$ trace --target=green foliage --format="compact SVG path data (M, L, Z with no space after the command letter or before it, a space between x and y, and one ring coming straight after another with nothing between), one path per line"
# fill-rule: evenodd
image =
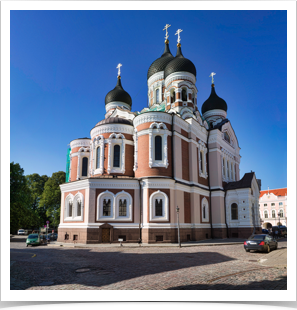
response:
M39 202L39 205L44 206L46 210L46 214L52 225L57 226L59 223L60 211L61 197L61 193L59 185L65 183L66 172L60 171L59 172L53 173L51 177L47 180L44 186L44 189Z
M20 228L27 228L33 226L38 222L38 218L35 214L30 207L30 203L32 200L31 192L27 184L26 179L24 175L24 171L18 163L11 162L10 165L10 229L11 233L15 233Z

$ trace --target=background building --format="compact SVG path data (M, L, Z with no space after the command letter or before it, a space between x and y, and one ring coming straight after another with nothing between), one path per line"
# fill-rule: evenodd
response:
M259 207L261 219L261 223L263 228L270 228L273 226L277 226L280 221L280 225L287 226L287 188L282 188L280 189L269 189L265 191L260 191ZM280 214L280 217L277 215Z

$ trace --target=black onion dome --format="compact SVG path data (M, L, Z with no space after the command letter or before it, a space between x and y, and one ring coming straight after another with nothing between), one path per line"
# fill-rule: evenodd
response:
M214 84L212 84L211 93L208 99L203 103L202 108L202 114L206 113L208 111L217 109L226 111L227 113L227 104L223 98L218 97L215 91L215 87Z
M163 71L168 63L172 60L174 59L174 57L171 53L169 47L169 41L166 41L165 44L165 48L163 53L162 56L154 61L149 68L147 75L147 79L148 79L153 75L156 73Z
M173 60L168 63L165 69L164 75L164 79L166 79L166 77L175 72L179 72L182 71L192 73L196 78L196 69L194 64L188 59L183 56L181 49L182 48L178 45L177 49L177 53Z
M95 127L106 124L114 124L114 123L118 124L122 124L133 125L133 124L132 120L116 117L112 117L102 120L95 125Z
M120 75L118 78L116 87L107 94L105 98L105 105L109 104L108 103L116 101L123 102L131 106L132 106L132 100L130 96L123 88L121 84L121 80Z

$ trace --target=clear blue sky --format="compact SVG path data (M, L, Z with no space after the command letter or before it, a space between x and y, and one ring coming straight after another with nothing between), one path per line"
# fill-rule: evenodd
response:
M209 76L212 71L216 72L215 81L216 93L228 103L228 117L237 136L241 150L241 177L252 170L256 172L256 177L262 179L262 189L287 187L287 20L286 11L11 11L11 54L10 140L11 146L10 160L21 164L27 174L37 173L50 175L59 170L65 171L67 146L73 139L87 137L96 123L104 118L105 110L104 100L106 95L116 84L117 64L122 63L122 85L132 98L132 111L138 111L147 106L147 71L152 62L163 53L165 31L161 31L167 22L172 25L169 29L170 50L174 56L176 52L176 29L182 28L181 41L183 54L195 64L197 71L198 105L199 111L210 93L211 80Z

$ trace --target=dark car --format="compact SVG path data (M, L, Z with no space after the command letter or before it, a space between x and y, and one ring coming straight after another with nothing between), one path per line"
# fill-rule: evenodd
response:
M247 241L244 242L244 248L246 252L249 252L251 250L255 250L269 253L271 249L277 249L278 245L277 241L272 237L266 234L260 234L258 235L253 235L249 237Z
M269 231L266 229L262 229L262 233L265 234L269 234Z

